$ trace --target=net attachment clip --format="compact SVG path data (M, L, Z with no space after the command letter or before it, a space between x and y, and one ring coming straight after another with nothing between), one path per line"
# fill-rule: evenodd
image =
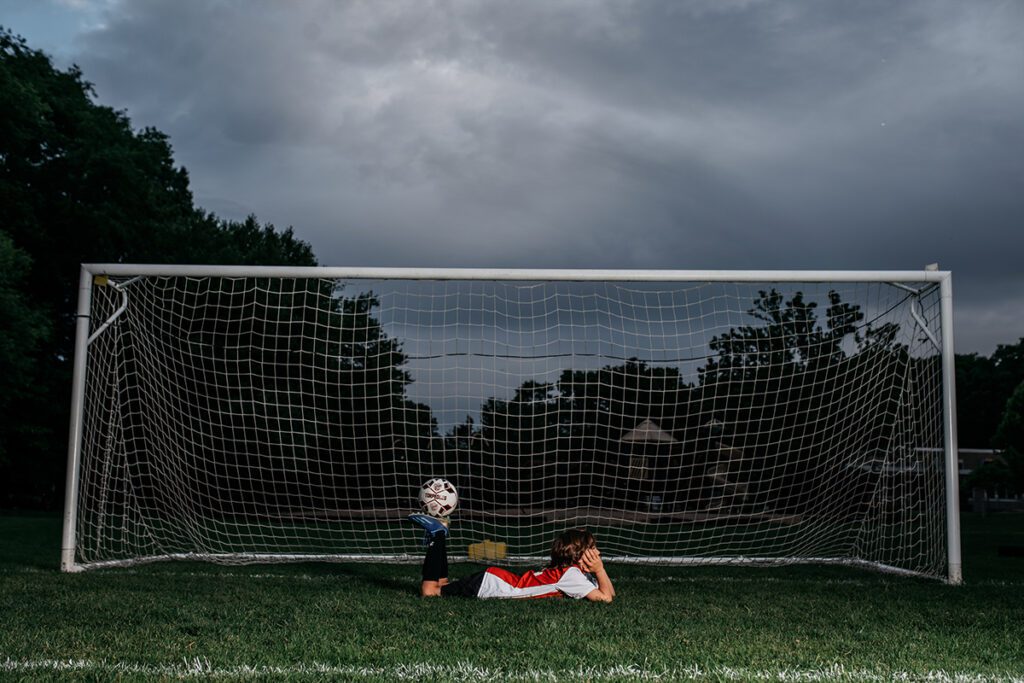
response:
M108 319L101 324L87 339L86 344L90 344L101 334L116 321L127 308L129 300L128 296L127 287L142 278L144 276L137 276L122 283L111 281L107 275L98 275L94 277L94 284L102 286L110 286L121 294L122 298L121 304Z
M941 353L942 346L928 326L920 311L920 297L925 294L934 290L939 285L931 284L918 289L902 283L892 281L891 285L904 290L911 294L910 308L910 314L923 333L937 350ZM938 264L930 264L925 270L937 270Z

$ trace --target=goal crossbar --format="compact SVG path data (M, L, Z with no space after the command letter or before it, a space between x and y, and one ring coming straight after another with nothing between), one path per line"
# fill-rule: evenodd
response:
M168 265L158 264L83 264L82 268L92 275L184 277L254 277L352 279L493 280L522 281L590 281L717 282L889 282L893 283L924 282L940 283L950 278L950 271L930 270L892 270L888 271L830 270L657 270L599 269L540 269L335 267Z

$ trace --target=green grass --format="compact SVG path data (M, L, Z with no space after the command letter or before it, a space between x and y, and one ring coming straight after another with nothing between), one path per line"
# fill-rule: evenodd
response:
M998 545L1024 545L1024 514L963 518L965 585L958 587L837 567L735 568L610 567L619 597L610 605L571 601L524 601L423 600L417 597L418 567L407 565L273 565L232 567L177 562L66 575L57 571L61 521L58 516L0 515L0 678L101 680L170 679L193 676L251 680L493 680L623 680L641 678L736 680L845 680L941 677L969 680L1024 679L1024 558L999 557ZM455 577L476 570L474 565L456 565Z

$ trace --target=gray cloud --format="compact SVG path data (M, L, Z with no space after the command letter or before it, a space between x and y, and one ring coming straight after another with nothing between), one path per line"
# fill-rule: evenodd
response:
M251 211L281 226L292 224L325 264L660 268L917 268L935 260L956 274L958 347L985 352L1024 335L1024 275L1018 263L1024 224L1024 4L998 1L816 2L702 0L690 2L420 2L190 3L150 0L106 5L101 26L79 36L76 58L104 102L126 108L137 125L154 125L171 135L178 160L190 170L198 201L231 216Z

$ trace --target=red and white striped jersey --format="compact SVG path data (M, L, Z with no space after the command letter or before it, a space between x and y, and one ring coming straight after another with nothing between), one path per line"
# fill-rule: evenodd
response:
M491 566L485 571L477 596L479 598L547 598L567 596L577 599L583 598L597 587L596 582L576 565L564 568L548 568L517 575L507 570Z

